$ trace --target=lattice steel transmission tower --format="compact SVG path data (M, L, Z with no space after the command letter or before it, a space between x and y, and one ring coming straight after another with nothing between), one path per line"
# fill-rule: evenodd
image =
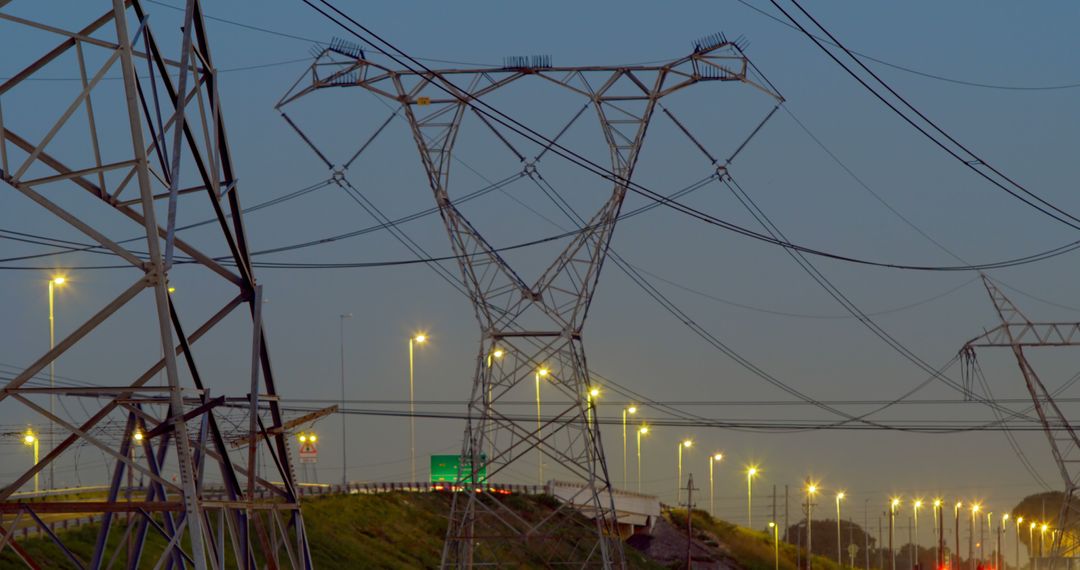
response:
M8 517L0 531L0 546L13 548L29 567L39 562L10 536L11 520L33 521L73 567L174 567L312 567L262 319L262 295L252 271L237 184L213 60L199 0L185 2L180 38L173 27L152 24L140 0L80 2L66 8L0 0L0 46L9 65L26 56L25 67L0 84L0 176L10 201L21 194L66 232L76 231L94 244L79 250L109 253L127 271L117 294L2 387L0 405L5 414L32 414L35 425L53 424L62 434L36 465L0 488L0 511ZM101 451L112 467L105 501L27 501L14 494L44 468L77 455L80 446ZM41 513L103 513L96 544L88 560L83 559L43 522ZM38 374L77 347L95 364L111 367L110 380L43 386ZM180 263L204 288L187 294L213 306L208 317L181 310L170 285L170 273ZM212 214L211 231L198 231L197 242L180 239L178 220ZM78 27L67 26L84 12L101 9ZM214 364L198 357L202 346L217 354ZM153 534L161 558L150 558L149 536ZM240 387L235 398L221 393L228 383ZM204 247L227 251L228 257L216 260ZM45 400L56 397L64 411L51 411ZM133 473L146 484L131 485ZM47 81L66 76L76 81Z
M1064 493L1056 528L1061 531L1054 534L1050 556L1051 568L1069 567L1062 559L1079 557L1080 505L1076 496L1080 483L1080 438L1028 360L1024 350L1028 348L1080 346L1080 322L1033 322L1019 310L987 276L983 275L982 280L1001 321L1000 325L967 342L961 350L962 359L969 364L974 363L976 347L1003 347L1011 349L1019 367L1035 409L1049 443L1054 460L1064 484Z
M279 103L279 110L321 89L358 88L382 98L405 118L459 266L462 282L474 307L481 334L461 456L462 473L456 485L442 559L442 567L499 566L509 552L527 550L539 566L626 567L595 407L582 338L582 330L621 208L641 152L649 125L662 98L705 81L742 82L779 97L747 78L748 62L739 47L718 34L698 42L692 54L661 65L558 67L545 56L507 58L502 68L399 69L370 58L361 47L338 39L317 53L313 64ZM465 118L472 116L522 163L522 176L537 179L537 161L556 144L551 138L537 146L536 155L518 148L519 137L476 102L523 80L556 86L581 97L585 105L555 137L556 141L591 106L610 155L610 193L596 212L577 221L579 229L536 280L526 280L487 240L455 204L449 192L454 146ZM499 494L485 484L489 478L508 476L508 468L539 457L541 474L546 460L555 465L547 475L564 479L559 486L576 490L550 513L529 519L509 508ZM392 119L392 115L344 166L335 166L287 114L285 119L338 177ZM537 422L524 422L512 409L513 401L530 397L537 390ZM545 395L543 417L539 411L540 384L558 390L557 396ZM670 115L683 133L693 139L687 129Z

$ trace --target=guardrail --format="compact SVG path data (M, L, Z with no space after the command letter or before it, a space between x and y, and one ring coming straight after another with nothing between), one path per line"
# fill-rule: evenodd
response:
M298 491L301 496L316 496L338 494L371 494L395 492L416 492L420 493L437 492L451 492L453 485L449 483L415 482L370 482L368 483L350 483L344 486L337 484L304 484L298 485ZM486 486L493 492L509 494L513 493L524 494L544 494L548 493L547 487L538 485L502 484L493 483Z

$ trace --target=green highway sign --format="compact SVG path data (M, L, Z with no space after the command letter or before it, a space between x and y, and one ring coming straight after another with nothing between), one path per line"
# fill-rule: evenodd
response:
M472 482L473 473L470 462L460 463L461 457L457 455L431 455L430 462L431 483L457 483L459 475L459 462L462 482ZM486 454L480 454L482 466L476 474L476 483L486 484Z

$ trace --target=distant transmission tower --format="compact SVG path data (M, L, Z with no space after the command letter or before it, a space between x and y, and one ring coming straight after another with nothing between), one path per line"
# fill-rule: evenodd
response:
M92 251L110 253L130 279L115 295L0 390L4 413L32 414L35 426L54 424L61 434L36 465L0 488L0 512L37 525L65 566L96 568L113 566L187 568L312 567L261 317L261 289L253 275L215 70L199 0L185 2L181 39L173 26L151 24L140 0L114 0L101 3L102 15L77 28L65 27L79 11L33 5L18 13L8 1L0 1L0 50L11 63L29 52L24 68L0 85L0 180L39 209L93 243ZM18 499L14 493L62 457L71 460L83 445L102 452L113 466L105 500L47 501ZM49 365L78 346L111 371L108 379L53 387L38 377ZM41 514L103 514L94 548L83 555L67 546L65 533L53 534ZM179 238L178 215L205 217L209 211L215 223L197 236L199 245ZM174 295L168 276L177 262L207 287ZM30 568L44 565L9 535L14 525L0 529L0 548L11 547ZM179 308L186 293L213 304L210 315L196 318ZM217 390L246 369L240 394L230 399ZM228 358L227 374L197 356L202 345L219 355L217 366ZM230 253L220 261L202 249L207 246ZM178 44L163 52L159 31ZM261 472L257 454L270 458L271 468ZM61 400L63 412L47 409L51 397ZM132 473L146 484L122 486ZM34 21L22 15L37 13L49 21ZM36 58L28 46L44 46ZM80 274L66 279L78 287ZM75 81L48 81L74 75ZM143 554L163 549L159 558ZM89 410L81 417L67 410ZM165 382L154 381L163 370Z
M662 98L703 81L734 81L756 85L747 78L748 62L739 47L718 34L698 42L693 53L663 65L556 67L544 56L507 58L502 68L472 68L439 70L395 69L371 60L361 47L337 39L316 54L316 61L279 103L279 109L315 91L328 88L359 87L395 105L407 121L480 326L482 339L477 357L461 460L442 560L443 568L508 564L527 551L538 566L623 568L626 564L595 409L594 385L589 376L582 339L582 329L611 239L649 124ZM580 229L536 281L526 281L457 208L449 193L452 153L464 118L472 111L482 124L523 163L522 176L536 176L536 162L556 144L548 140L531 160L510 141L516 139L474 103L520 80L563 87L588 102L555 138L559 138L590 106L595 112L610 155L612 191L597 212L578 221ZM495 476L507 477L515 462L539 456L555 464L560 488L574 489L571 496L548 514L527 518L511 509L486 481ZM559 390L543 402L547 415L533 423L517 419L511 403L542 384ZM300 135L338 176L358 155L337 169L303 131ZM666 113L701 150L705 151L682 124ZM301 131L287 115L288 124Z
M1077 558L1080 534L1080 507L1076 493L1080 485L1080 438L1031 365L1024 352L1024 348L1080 346L1080 323L1054 322L1033 322L1024 315L986 275L981 277L994 305L1002 324L967 342L961 350L961 355L968 366L966 373L979 373L975 359L975 347L1006 347L1012 350L1051 448L1052 454L1064 484L1064 494L1056 528L1061 531L1054 533L1050 555L1051 568L1064 568L1063 558Z

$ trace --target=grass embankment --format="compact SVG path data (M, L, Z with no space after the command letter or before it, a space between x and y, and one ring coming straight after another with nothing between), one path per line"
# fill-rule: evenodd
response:
M307 499L304 503L304 519L316 568L325 569L347 568L375 568L402 569L439 567L451 496L437 493L387 493L374 495L331 496ZM44 568L69 568L73 566L48 539L31 538L19 541ZM505 498L506 504L526 520L538 520L550 513L554 505L549 497L512 495ZM98 524L62 532L63 541L85 563L91 558ZM519 544L513 544L498 553L499 559L510 567L543 567L542 562ZM152 568L166 544L156 532L147 533L147 545L139 568ZM630 568L640 570L661 568L631 548L626 548ZM0 555L0 568L23 568L22 563L9 546ZM115 525L109 543L115 545L125 532L124 525ZM125 566L125 555L121 553L116 567ZM567 532L581 532L584 539L586 530L567 527ZM227 567L235 567L227 556ZM572 536L567 544L576 544Z
M700 541L727 554L736 565L746 570L773 570L776 563L772 533L754 530L711 517L707 512L694 510L692 523L695 537ZM781 541L779 549L779 570L798 570L797 558L801 549L801 557L805 564L805 550ZM834 561L815 554L812 566L815 570L841 570ZM686 509L670 511L667 516L669 521L679 528L686 528Z

